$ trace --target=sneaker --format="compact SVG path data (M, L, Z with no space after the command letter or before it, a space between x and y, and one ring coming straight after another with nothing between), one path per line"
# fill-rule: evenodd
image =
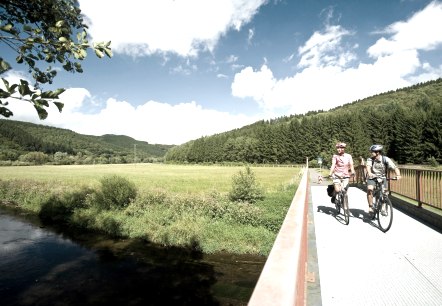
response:
M368 212L369 214L373 214L374 212L373 208L374 207L370 206Z
M381 215L383 216L387 216L388 214L386 208L386 207L384 204L381 210Z

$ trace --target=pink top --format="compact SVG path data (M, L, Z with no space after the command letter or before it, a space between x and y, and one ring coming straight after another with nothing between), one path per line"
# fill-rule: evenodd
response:
M339 155L337 154L333 155L332 162L335 162L335 167L333 171L333 173L339 177L346 177L350 176L350 172L349 172L352 162L353 164L352 156L347 153L342 154L344 155Z

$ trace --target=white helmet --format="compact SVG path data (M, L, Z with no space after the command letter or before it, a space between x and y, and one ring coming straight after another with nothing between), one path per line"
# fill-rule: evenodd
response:
M381 145L375 144L371 146L369 150L372 152L381 152L383 150L383 146Z

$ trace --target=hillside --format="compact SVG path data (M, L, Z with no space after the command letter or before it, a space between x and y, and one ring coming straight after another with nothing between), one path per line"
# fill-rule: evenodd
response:
M94 136L79 134L69 130L25 122L2 119L0 119L0 161L15 161L26 156L36 155L35 152L39 152L41 158L47 159L46 162L51 161L51 156L57 155L61 159L70 159L76 162L81 159L81 163L94 162L103 162L105 159L108 162L133 162L135 157L137 162L161 159L172 145L150 144L143 141L139 141L127 136L119 135L112 135ZM46 157L40 154L48 155Z
M271 163L303 163L307 157L313 162L320 156L326 166L335 152L334 144L339 141L347 142L348 146L347 151L355 157L367 157L369 145L376 143L383 144L385 148L385 153L400 163L442 163L442 78L439 79L384 93L343 105L328 111L313 111L303 115L292 115L254 123L239 129L194 140L173 148L165 156L166 161L183 162L226 162Z
M313 162L320 156L326 164L334 152L334 144L338 141L344 141L349 145L347 151L355 157L367 155L367 148L374 143L384 144L388 155L400 163L442 163L442 78L436 80L380 94L340 106L328 111L313 111L306 114L286 116L266 121L262 120L238 129L193 140L179 146L151 144L122 135L112 135L94 136L78 134L70 130L24 122L0 119L0 164L36 164L49 163L62 164L123 163L163 161L194 163L238 162L257 163L303 163L307 157Z

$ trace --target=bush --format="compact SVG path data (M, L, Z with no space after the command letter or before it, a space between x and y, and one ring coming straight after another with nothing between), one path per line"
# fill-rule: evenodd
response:
M438 161L432 156L428 158L427 161L430 166L434 167L438 167L439 165Z
M137 196L137 190L134 183L122 177L115 175L110 176L105 176L100 180L101 184L101 190L92 196L89 200L94 204L99 206L99 208L106 209L119 209L127 207Z
M75 191L66 193L58 194L51 195L47 201L43 202L39 214L40 218L44 221L63 222L68 222L71 216L76 209L81 209L87 207L86 200L88 196L93 193L92 189L87 187L83 187L79 190Z
M255 176L249 166L246 166L245 171L240 170L237 174L233 176L232 183L232 189L229 193L229 198L231 201L240 202L256 203L258 200L262 200L264 197L264 193L262 189L256 181Z

